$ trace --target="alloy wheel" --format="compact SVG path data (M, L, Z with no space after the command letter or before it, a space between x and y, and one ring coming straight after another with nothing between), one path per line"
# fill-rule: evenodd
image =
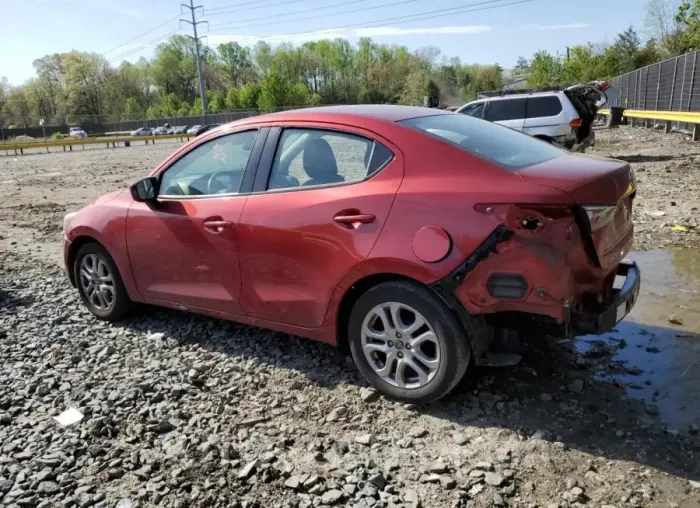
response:
M84 294L89 303L96 309L103 312L108 311L113 307L115 300L115 288L113 275L104 259L93 252L84 256L80 263L79 274L80 284Z
M362 327L362 347L365 357L376 374L389 384L404 389L415 389L424 387L432 380L438 370L441 359L440 345L435 331L426 318L414 308L398 302L388 302L376 306L365 317Z

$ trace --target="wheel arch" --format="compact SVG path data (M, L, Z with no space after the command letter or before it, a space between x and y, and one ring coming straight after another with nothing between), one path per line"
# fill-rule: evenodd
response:
M86 234L82 234L71 241L66 258L66 271L73 287L77 287L77 281L75 280L74 265L77 254L81 247L89 243L95 243L106 249L108 249L94 237Z
M70 236L70 243L67 250L64 255L67 274L72 285L76 288L77 282L75 280L73 268L78 251L83 246L89 243L94 243L102 247L112 259L118 271L125 289L129 297L133 301L143 301L130 271L130 267L128 258L125 253L121 253L119 247L111 244L107 239L91 228L76 228Z
M348 327L351 313L355 304L360 297L372 288L383 283L393 281L408 281L419 284L429 288L429 286L418 280L403 274L397 273L384 272L367 275L354 282L345 292L340 301L337 312L336 325L336 334L337 348L344 354L348 356L350 352L349 345Z
M536 134L532 136L533 138L539 139L546 142L551 143L553 142L553 138L549 136L542 134Z

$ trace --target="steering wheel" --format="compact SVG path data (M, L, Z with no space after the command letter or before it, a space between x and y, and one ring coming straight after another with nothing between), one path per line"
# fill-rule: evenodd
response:
M208 194L221 194L235 192L236 180L236 172L232 171L226 171L224 172L216 172L211 174L208 179L206 188Z

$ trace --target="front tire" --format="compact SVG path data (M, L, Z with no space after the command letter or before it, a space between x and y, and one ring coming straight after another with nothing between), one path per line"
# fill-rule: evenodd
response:
M377 285L362 295L355 304L350 316L349 329L349 344L353 358L361 373L374 388L394 400L410 403L428 403L441 398L454 388L464 375L470 360L471 351L467 335L454 314L437 295L422 285L409 281L394 281Z
M74 276L81 300L91 313L99 319L107 321L117 321L124 317L133 305L125 289L117 267L109 254L102 246L96 243L87 243L78 249L73 266Z

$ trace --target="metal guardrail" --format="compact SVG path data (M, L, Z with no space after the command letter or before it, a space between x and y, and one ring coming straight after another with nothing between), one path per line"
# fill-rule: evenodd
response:
M625 109L623 113L623 117L674 122L681 122L693 124L700 124L700 112L687 112L665 111L652 111ZM608 115L611 113L609 109L600 109L597 114L604 115Z
M672 124L675 123L680 131L680 125L692 126L692 137L693 141L700 141L700 112L665 111L625 109L622 114L623 117L633 119L640 119L645 121L662 122L665 124L665 132L668 133L672 131ZM610 109L600 109L597 114L606 116L611 114Z
M186 134L171 134L169 135L141 136L123 136L107 138L88 138L68 139L45 141L16 143L0 144L0 151L14 151L15 155L19 154L23 155L25 149L44 148L49 152L49 148L54 147L63 147L64 152L68 146L70 152L74 146L83 146L88 145L105 144L109 149L110 145L114 148L119 143L143 141L147 144L151 141L154 145L156 140L177 139L184 140L185 138L189 140L191 136Z

